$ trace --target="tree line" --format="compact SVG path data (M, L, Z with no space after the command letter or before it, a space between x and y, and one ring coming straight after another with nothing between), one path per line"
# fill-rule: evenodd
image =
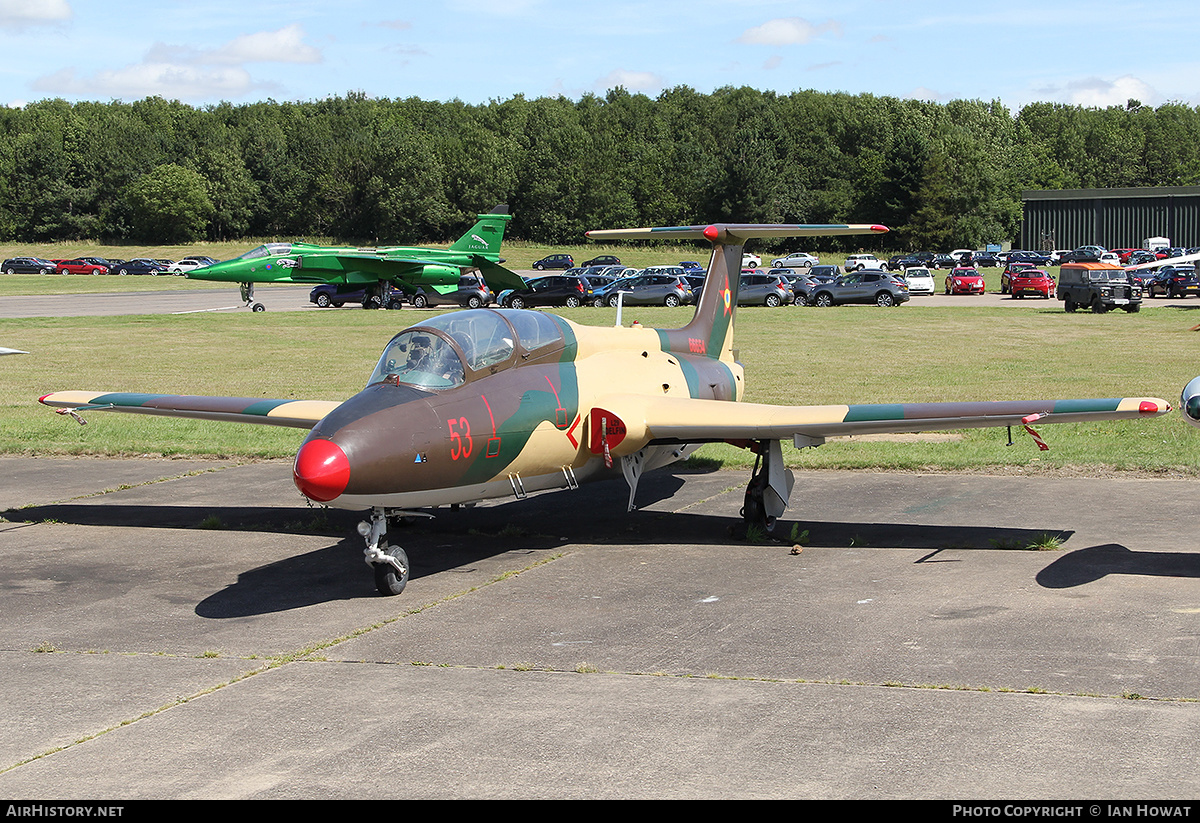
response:
M1038 102L1013 113L998 102L958 100L947 103L810 91L783 94L731 87L704 94L679 86L653 98L621 89L579 99L514 97L481 105L416 99L375 99L356 94L308 102L263 102L195 107L155 97L127 103L47 100L0 111L0 239L19 242L94 239L167 243L259 237L325 237L364 243L440 241L457 236L477 213L506 202L515 215L508 236L548 244L579 243L588 228L715 222L872 222L893 227L886 238L824 238L810 248L944 249L1015 240L1019 230L1022 190L1200 184L1200 109L1178 104L1092 108Z

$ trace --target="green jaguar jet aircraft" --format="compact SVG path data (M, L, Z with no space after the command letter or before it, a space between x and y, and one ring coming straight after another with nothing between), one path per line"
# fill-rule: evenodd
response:
M253 283L331 284L365 288L362 306L397 308L404 298L420 309L431 302L431 293L446 294L456 291L463 272L477 269L492 291L526 287L523 278L500 265L500 248L506 224L512 219L507 205L497 205L491 212L479 215L476 223L461 237L446 249L392 246L384 247L330 247L301 242L281 242L262 245L236 258L190 271L186 276L192 279L238 283L242 285L243 298L255 312L266 308L253 300Z

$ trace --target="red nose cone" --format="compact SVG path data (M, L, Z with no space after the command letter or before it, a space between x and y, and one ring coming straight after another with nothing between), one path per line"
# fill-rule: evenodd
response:
M350 473L349 461L341 448L329 440L315 439L304 444L296 455L293 472L295 485L306 497L317 502L328 502L340 496L348 484Z

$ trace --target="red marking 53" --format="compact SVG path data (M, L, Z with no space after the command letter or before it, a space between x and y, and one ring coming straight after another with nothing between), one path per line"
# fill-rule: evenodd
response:
M464 416L456 419L449 419L447 423L451 445L450 455L453 460L470 457L473 446L473 442L471 437L469 421Z
M689 350L691 353L702 354L706 354L706 341L702 339L692 338L688 339Z

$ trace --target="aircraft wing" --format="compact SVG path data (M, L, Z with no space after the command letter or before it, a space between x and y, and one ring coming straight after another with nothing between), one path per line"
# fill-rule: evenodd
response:
M199 396L116 392L65 391L48 394L39 399L41 403L75 415L80 412L97 411L108 411L271 425L310 429L341 404L337 401L318 401Z
M1034 401L1010 401L791 406L631 395L612 395L601 400L602 408L593 408L591 425L594 432L605 412L623 423L629 445L616 453L634 450L647 443L691 443L731 440L777 440L800 437L818 441L831 437L886 433L903 433L1021 425L1036 419L1037 424L1144 418L1165 414L1172 409L1166 401L1149 397Z
M312 255L305 258L302 267L293 270L292 278L308 280L316 276L330 282L373 282L377 280L409 282L418 283L426 267L431 266L443 271L447 269L464 271L477 268L492 291L526 287L526 283L518 274L480 255L469 256L470 264L413 257L385 256L362 254L320 255L319 265Z

